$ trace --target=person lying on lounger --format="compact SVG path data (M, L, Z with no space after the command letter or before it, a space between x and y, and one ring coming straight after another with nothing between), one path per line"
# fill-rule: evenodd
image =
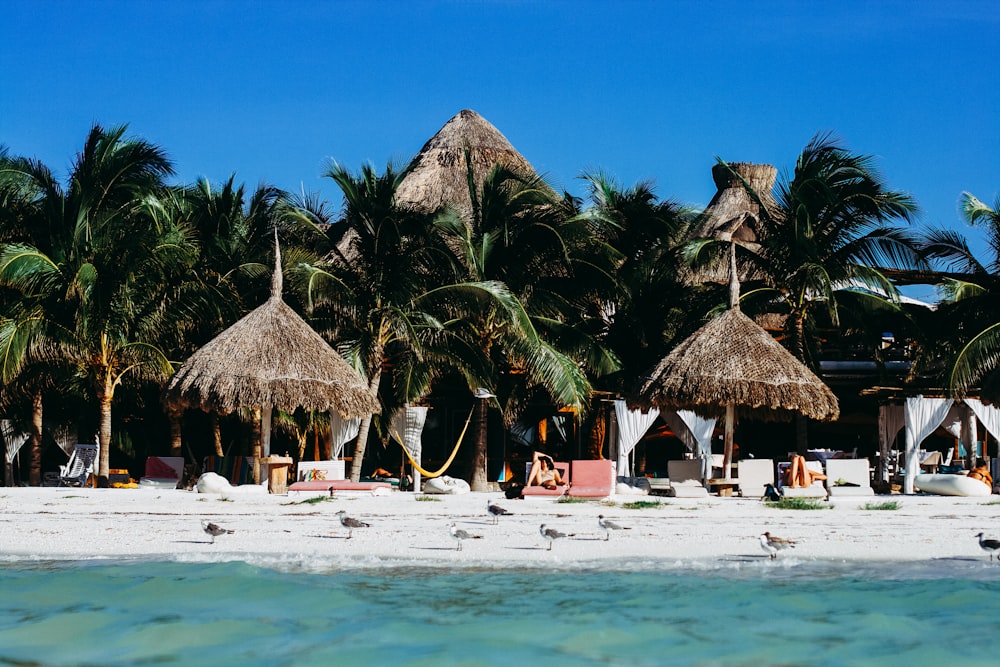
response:
M990 488L992 489L993 485L993 480L986 463L983 458L978 458L975 467L967 473L967 476L971 478L980 480Z
M532 465L527 479L526 486L542 486L548 489L554 489L565 484L559 472L554 465L554 461L549 457L536 451L533 454L532 461Z
M786 471L784 481L784 485L791 488L806 488L812 485L815 480L826 480L827 476L820 472L813 471L806 466L806 461L804 457L800 455L796 455L791 458L791 465Z

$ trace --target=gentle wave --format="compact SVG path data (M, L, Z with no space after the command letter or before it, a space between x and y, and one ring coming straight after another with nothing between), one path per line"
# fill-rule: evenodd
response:
M0 570L0 664L101 665L159 663L277 665L461 664L504 665L538 661L554 665L769 664L880 664L937 665L958 660L964 665L995 664L994 648L981 639L1000 629L1000 565L982 560L947 560L900 564L778 560L744 557L656 569L651 562L631 571L575 568L571 571L387 567L345 569L290 559L273 563L105 561L7 563Z

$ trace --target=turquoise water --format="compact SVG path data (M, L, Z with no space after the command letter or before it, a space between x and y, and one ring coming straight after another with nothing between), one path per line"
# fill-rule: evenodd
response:
M668 568L649 566L636 571L541 571L409 569L296 572L242 563L114 562L9 563L0 565L0 665L205 665L500 665L523 664L566 665L996 665L994 639L1000 629L1000 565L974 560L946 560L904 565L789 562L748 559Z

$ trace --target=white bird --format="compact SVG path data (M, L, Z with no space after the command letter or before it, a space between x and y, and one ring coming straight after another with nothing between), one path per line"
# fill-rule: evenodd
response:
M369 527L370 525L357 519L347 516L345 510L341 510L337 512L340 522L343 527L348 528L349 532L347 539L351 538L353 529L358 528Z
M776 559L777 552L788 548L794 548L795 542L790 540L771 535L768 531L759 536L761 549L769 554L771 559Z
M992 560L994 552L1000 550L1000 541L988 538L984 538L984 533L980 532L975 536L979 538L979 546L985 551L990 554L990 560Z
M506 509L487 500L487 511L492 516L494 524L498 523L499 516L505 515L509 515L513 514Z
M457 542L457 550L462 551L462 541L468 539L481 539L480 535L471 534L465 530L457 528L455 523L453 522L449 524L449 531L451 535Z
M215 537L225 534L233 534L234 530L224 528L214 523L203 519L202 524L203 531L212 537L212 543L214 544Z
M626 530L630 529L606 518L602 515L598 515L599 526L605 531L605 541L609 540L610 534L611 531Z
M553 528L548 528L545 524L541 524L539 531L541 536L548 541L548 550L551 551L552 543L557 539L566 537L566 534L559 531Z

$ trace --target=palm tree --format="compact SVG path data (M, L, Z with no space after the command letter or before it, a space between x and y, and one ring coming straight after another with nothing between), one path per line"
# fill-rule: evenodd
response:
M20 329L24 338L20 350L34 350L40 357L69 363L97 395L100 449L99 482L106 486L112 442L111 407L116 389L126 380L166 375L172 368L160 344L171 328L165 325L181 270L195 257L187 230L155 214L160 207L156 196L164 192L164 178L172 173L171 164L161 149L142 140L125 137L126 126L104 129L95 124L72 165L65 190L40 163L21 161L22 177L37 191L30 238L4 244L0 252L0 284L16 292L21 313L31 313L32 330ZM19 366L19 359L11 359L12 367Z
M747 309L776 310L785 316L789 347L795 356L818 372L818 361L814 355L815 333L821 315L835 328L840 326L842 309L859 311L898 310L898 291L880 269L886 268L917 269L924 266L915 239L907 229L891 224L896 220L910 223L918 207L907 193L889 189L876 169L873 157L851 153L829 135L816 135L800 153L791 177L780 180L777 190L777 210L770 210L748 184L743 183L761 206L760 250L744 256L759 276L763 286L750 290L742 297ZM798 446L803 450L806 442L805 419L796 422Z
M503 283L515 299L506 305L469 313L452 321L449 331L488 362L485 378L466 375L472 389L486 378L506 421L513 421L532 395L541 390L560 406L571 407L578 416L585 412L592 388L586 370L598 375L618 370L617 358L587 335L583 323L587 306L611 290L614 253L597 237L595 218L580 213L577 202L567 196L560 199L543 179L498 165L491 170L478 191L470 171L469 178L473 220L467 221L453 212L439 217L436 223L449 239L448 245L456 251L468 281ZM472 469L472 490L486 490L486 401L480 401Z
M933 230L927 233L924 242L924 250L927 257L944 262L952 271L965 276L946 279L944 286L945 300L939 307L939 319L948 323L946 339L939 341L940 346L952 351L948 382L949 388L956 393L964 393L990 373L984 392L995 394L996 376L992 373L1000 364L1000 308L997 296L1000 291L1000 197L992 208L970 193L964 192L961 198L961 210L964 218L971 225L985 228L986 244L993 255L982 261L975 256L963 235L953 230Z

